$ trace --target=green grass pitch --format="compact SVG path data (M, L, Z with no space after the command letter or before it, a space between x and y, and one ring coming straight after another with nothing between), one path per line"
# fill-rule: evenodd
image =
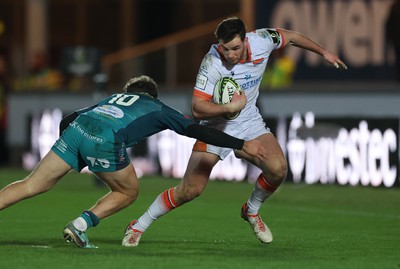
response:
M63 226L97 201L108 189L96 187L91 175L70 173L52 190L37 197L24 201L0 212L0 268L144 268L225 268L229 269L244 268L305 268L309 269L330 268L371 268L388 269L400 268L400 191L398 187L393 189L328 185L328 186L285 183L262 207L261 215L274 233L274 241L268 245L258 243L248 225L240 217L240 209L252 190L252 185L246 183L210 181L203 195L192 202L179 208L155 222L142 237L139 248L125 248L120 245L124 229L129 221L140 216L160 192L177 184L179 180L156 177L147 177L140 179L140 195L135 203L110 218L102 220L99 226L88 231L91 242L98 245L99 249L81 249L65 242L61 235ZM0 187L28 175L25 171L4 169L0 173Z

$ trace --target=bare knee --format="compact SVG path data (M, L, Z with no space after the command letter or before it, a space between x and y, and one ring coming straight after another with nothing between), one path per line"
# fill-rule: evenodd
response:
M180 185L175 188L175 198L178 203L181 204L188 202L192 200L201 195L204 189L204 186L194 185Z
M138 195L138 191L137 189L133 189L124 192L124 198L125 196L124 203L125 207L128 206L133 203L137 199Z
M286 160L278 160L280 161L276 161L273 166L268 169L268 172L263 171L265 172L263 173L266 174L270 180L274 182L278 185L282 183L286 177L287 173L287 164Z
M276 176L279 180L283 181L286 177L287 173L287 163L285 159L281 161L280 160L278 167L276 171Z

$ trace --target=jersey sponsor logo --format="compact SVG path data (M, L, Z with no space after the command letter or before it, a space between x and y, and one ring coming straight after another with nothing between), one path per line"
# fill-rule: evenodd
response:
M253 87L257 86L260 82L262 78L263 77L259 77L259 78L252 80L246 82L240 85L242 89L242 90L246 90Z
M196 87L200 89L204 90L207 83L207 77L201 74L198 74L197 78L196 79Z
M278 32L275 30L269 29L267 30L269 34L272 39L272 41L276 44L280 44L281 40L281 38L279 32Z
M270 36L267 30L268 29L258 29L256 32L258 35L259 36L263 38L270 38Z
M103 106L97 107L94 109L93 110L94 112L99 114L103 114L116 118L121 118L124 116L124 112L119 108L115 106L107 105L101 105Z
M96 166L100 166L99 165L103 167L104 168L109 168L110 166L110 162L106 159L102 159L88 156L87 158L86 156L87 160L89 160L92 167Z
M81 125L76 122L73 122L69 125L74 128L83 136L88 139L93 141L97 143L104 143L106 138L98 136L91 134L84 129L82 125Z

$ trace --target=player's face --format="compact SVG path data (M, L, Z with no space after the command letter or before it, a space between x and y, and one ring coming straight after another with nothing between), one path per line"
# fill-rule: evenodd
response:
M219 44L221 48L220 52L222 53L224 57L229 63L234 65L239 63L239 61L244 60L246 60L247 55L246 54L245 46L245 42L241 40L239 35L230 41L226 43L220 42Z

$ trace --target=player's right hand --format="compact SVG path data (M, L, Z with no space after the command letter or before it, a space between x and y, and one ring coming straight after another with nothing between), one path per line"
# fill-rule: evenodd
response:
M331 53L327 51L323 55L324 59L331 64L337 69L342 69L346 70L347 68L346 64L335 54Z
M242 90L240 96L236 91L234 94L229 104L226 104L230 107L229 112L229 113L233 113L241 111L245 106L247 103L247 98L243 91Z
M266 150L263 146L260 141L253 139L254 140L245 141L245 142L243 146L243 151L252 156L259 159L267 159L268 157L267 151Z

